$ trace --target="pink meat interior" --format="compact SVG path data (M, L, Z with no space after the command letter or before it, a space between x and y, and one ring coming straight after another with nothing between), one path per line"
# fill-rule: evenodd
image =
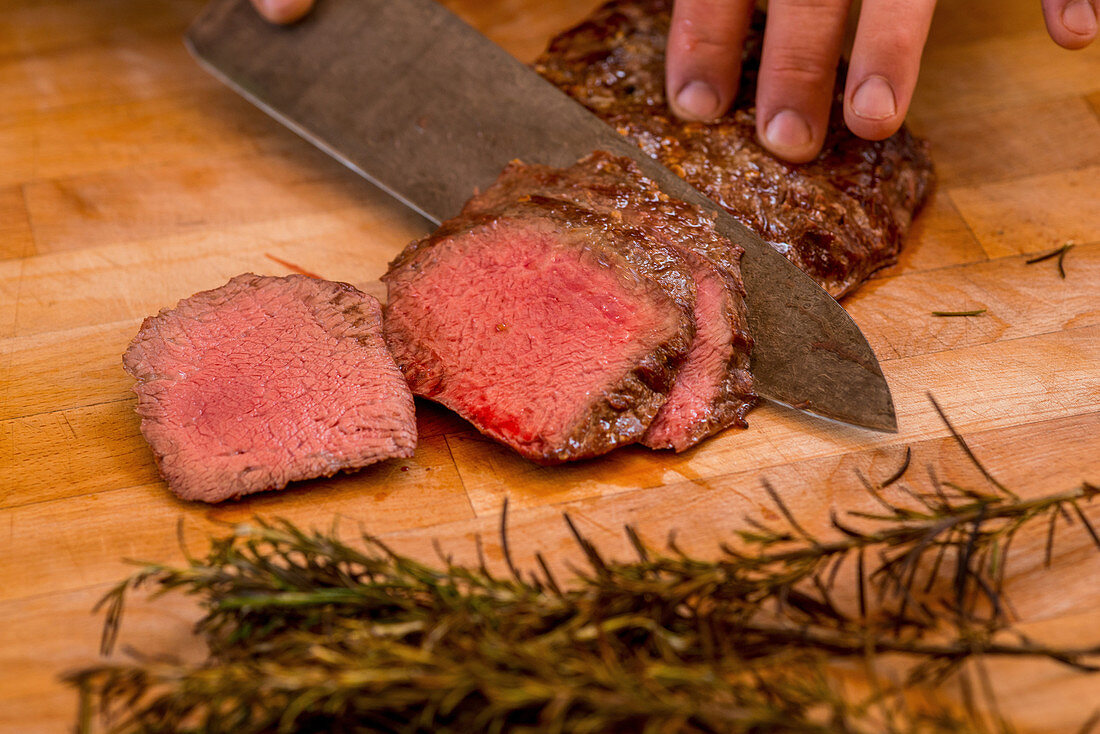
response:
M436 248L434 261L403 288L396 312L411 323L444 366L448 376L441 394L430 395L509 443L555 442L565 437L578 418L578 406L587 407L617 385L644 357L679 328L667 297L652 284L635 277L581 247L562 247L562 232L549 233L534 225L523 226L512 222L462 235Z
M310 307L287 292L277 300L268 297L261 303L252 291L239 292L214 313L172 321L174 334L161 333L166 348L149 353L149 368L162 378L147 385L163 414L150 428L166 440L165 470L174 462L217 460L222 472L246 472L252 467L278 465L304 458L338 461L353 454L361 454L374 428L381 440L393 427L377 414L379 406L393 401L396 385L379 378L377 366L363 359L363 351L353 339L344 338L323 327Z
M707 419L713 411L722 384L727 375L733 350L729 319L725 311L729 295L724 283L711 267L709 273L695 268L697 296L694 314L698 328L686 360L668 397L646 435L645 443L660 446L670 445L680 449L690 434L691 427Z

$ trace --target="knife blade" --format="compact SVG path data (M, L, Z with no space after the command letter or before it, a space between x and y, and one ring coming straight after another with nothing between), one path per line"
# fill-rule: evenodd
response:
M597 149L629 157L671 197L697 204L715 214L717 230L746 249L741 268L747 294L750 327L755 343L751 362L757 391L764 398L830 419L883 431L898 430L890 390L872 349L846 311L818 285L721 208L581 106L434 0L326 0L302 21L287 27L274 26L261 19L247 0L213 0L187 31L185 43L192 54L208 71L282 123L436 224L458 213L474 190L487 188L510 160L564 167Z

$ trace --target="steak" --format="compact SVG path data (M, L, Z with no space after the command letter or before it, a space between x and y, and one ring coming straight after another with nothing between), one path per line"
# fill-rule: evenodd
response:
M643 232L648 240L676 249L685 259L697 292L693 313L696 335L667 400L640 441L651 448L671 448L681 451L728 426L746 427L744 416L756 403L749 366L752 341L748 333L744 287L740 275L740 260L744 250L715 232L713 218L695 206L667 198L652 181L642 176L632 161L598 151L567 170L543 166L512 166L494 187L472 202L466 210L471 214L488 210L524 196L536 196L567 201L609 215Z
M382 340L381 307L375 299L348 285L297 275L270 277L244 274L213 290L198 293L145 320L123 357L125 369L135 378L142 431L171 490L183 499L216 502L260 491L284 488L286 483L358 468L389 458L411 456L417 440L413 398Z
M411 244L394 261L383 278L388 288L384 336L414 393L435 400L466 418L481 432L508 445L530 460L547 464L590 457L641 439L668 397L695 336L696 287L686 257L624 207L634 200L615 203L601 187L616 165L640 184L639 201L657 195L631 165L599 154L563 171L512 162L494 185L468 202L461 213L429 236Z
M732 258L700 248L684 251L696 281L697 296L695 314L697 329L691 349L666 402L641 440L642 444L655 449L671 448L678 452L727 427L747 428L745 416L756 403L749 366L752 341L747 330L747 317L739 266L732 270L728 264Z
M903 128L886 140L872 142L857 138L843 126L842 87L838 84L823 152L812 163L788 164L775 158L756 142L754 101L765 17L757 12L744 47L740 88L730 112L715 123L687 122L674 117L667 107L664 86L664 49L670 22L670 0L613 0L596 10L585 22L556 36L534 65L538 72L719 204L782 253L837 298L849 293L876 270L895 262L914 215L931 189L933 177L928 145Z

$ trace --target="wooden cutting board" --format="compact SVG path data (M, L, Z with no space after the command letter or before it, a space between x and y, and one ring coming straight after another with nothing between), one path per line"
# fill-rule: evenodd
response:
M0 731L63 732L73 722L75 698L55 680L60 672L95 660L101 620L89 608L128 568L121 559L178 560L177 522L194 549L209 534L257 514L328 527L336 517L380 535L402 550L428 557L433 538L460 559L473 557L473 537L484 534L491 559L500 557L494 534L503 498L512 499L513 550L522 565L539 549L559 559L577 556L559 515L567 509L592 540L612 556L625 553L624 522L658 545L671 529L689 551L709 555L749 514L768 515L759 482L769 478L807 526L823 527L829 510L867 507L854 471L885 478L911 447L914 470L980 483L929 404L932 393L998 479L1030 497L1100 480L1100 44L1076 53L1059 49L1047 38L1034 0L951 0L938 9L910 124L932 142L940 181L900 260L844 303L878 352L894 393L902 432L883 435L827 423L767 404L752 413L747 431L730 431L681 456L630 448L574 467L538 468L483 439L459 419L426 403L419 406L421 442L414 458L216 508L179 502L165 490L142 438L120 356L143 317L244 271L279 275L302 269L384 295L377 279L398 249L427 230L427 223L307 145L200 71L181 48L181 33L200 6L199 0L0 0ZM1100 643L1100 557L1072 527L1063 533L1054 567L1043 570L1041 532L1017 549L1010 589L1023 629L1053 643ZM1003 710L1026 732L1072 732L1100 704L1100 677L1084 677L1052 665L1010 662L992 667ZM594 0L454 0L453 7L523 60L533 59L551 33L580 20ZM125 642L148 650L195 654L188 627L198 614L184 599L136 606L128 617ZM1054 261L1027 266L1027 258L1072 241L1062 279ZM931 311L986 309L978 318L936 318Z

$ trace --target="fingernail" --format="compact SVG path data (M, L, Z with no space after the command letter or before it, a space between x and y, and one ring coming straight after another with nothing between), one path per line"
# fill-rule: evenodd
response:
M690 82L683 87L678 94L675 102L679 112L686 117L699 120L712 120L719 116L721 110L719 109L720 101L718 94L715 89L705 82L696 80Z
M765 137L771 148L781 150L800 149L812 144L812 132L808 123L799 113L789 109L783 109L776 113L768 122L764 131Z
M892 117L898 113L893 88L884 77L875 75L867 78L858 86L851 100L852 111L861 118L872 120L884 120Z
M1089 0L1074 0L1064 7L1061 18L1065 28L1075 34L1085 36L1093 36L1097 29L1097 19L1095 11Z

